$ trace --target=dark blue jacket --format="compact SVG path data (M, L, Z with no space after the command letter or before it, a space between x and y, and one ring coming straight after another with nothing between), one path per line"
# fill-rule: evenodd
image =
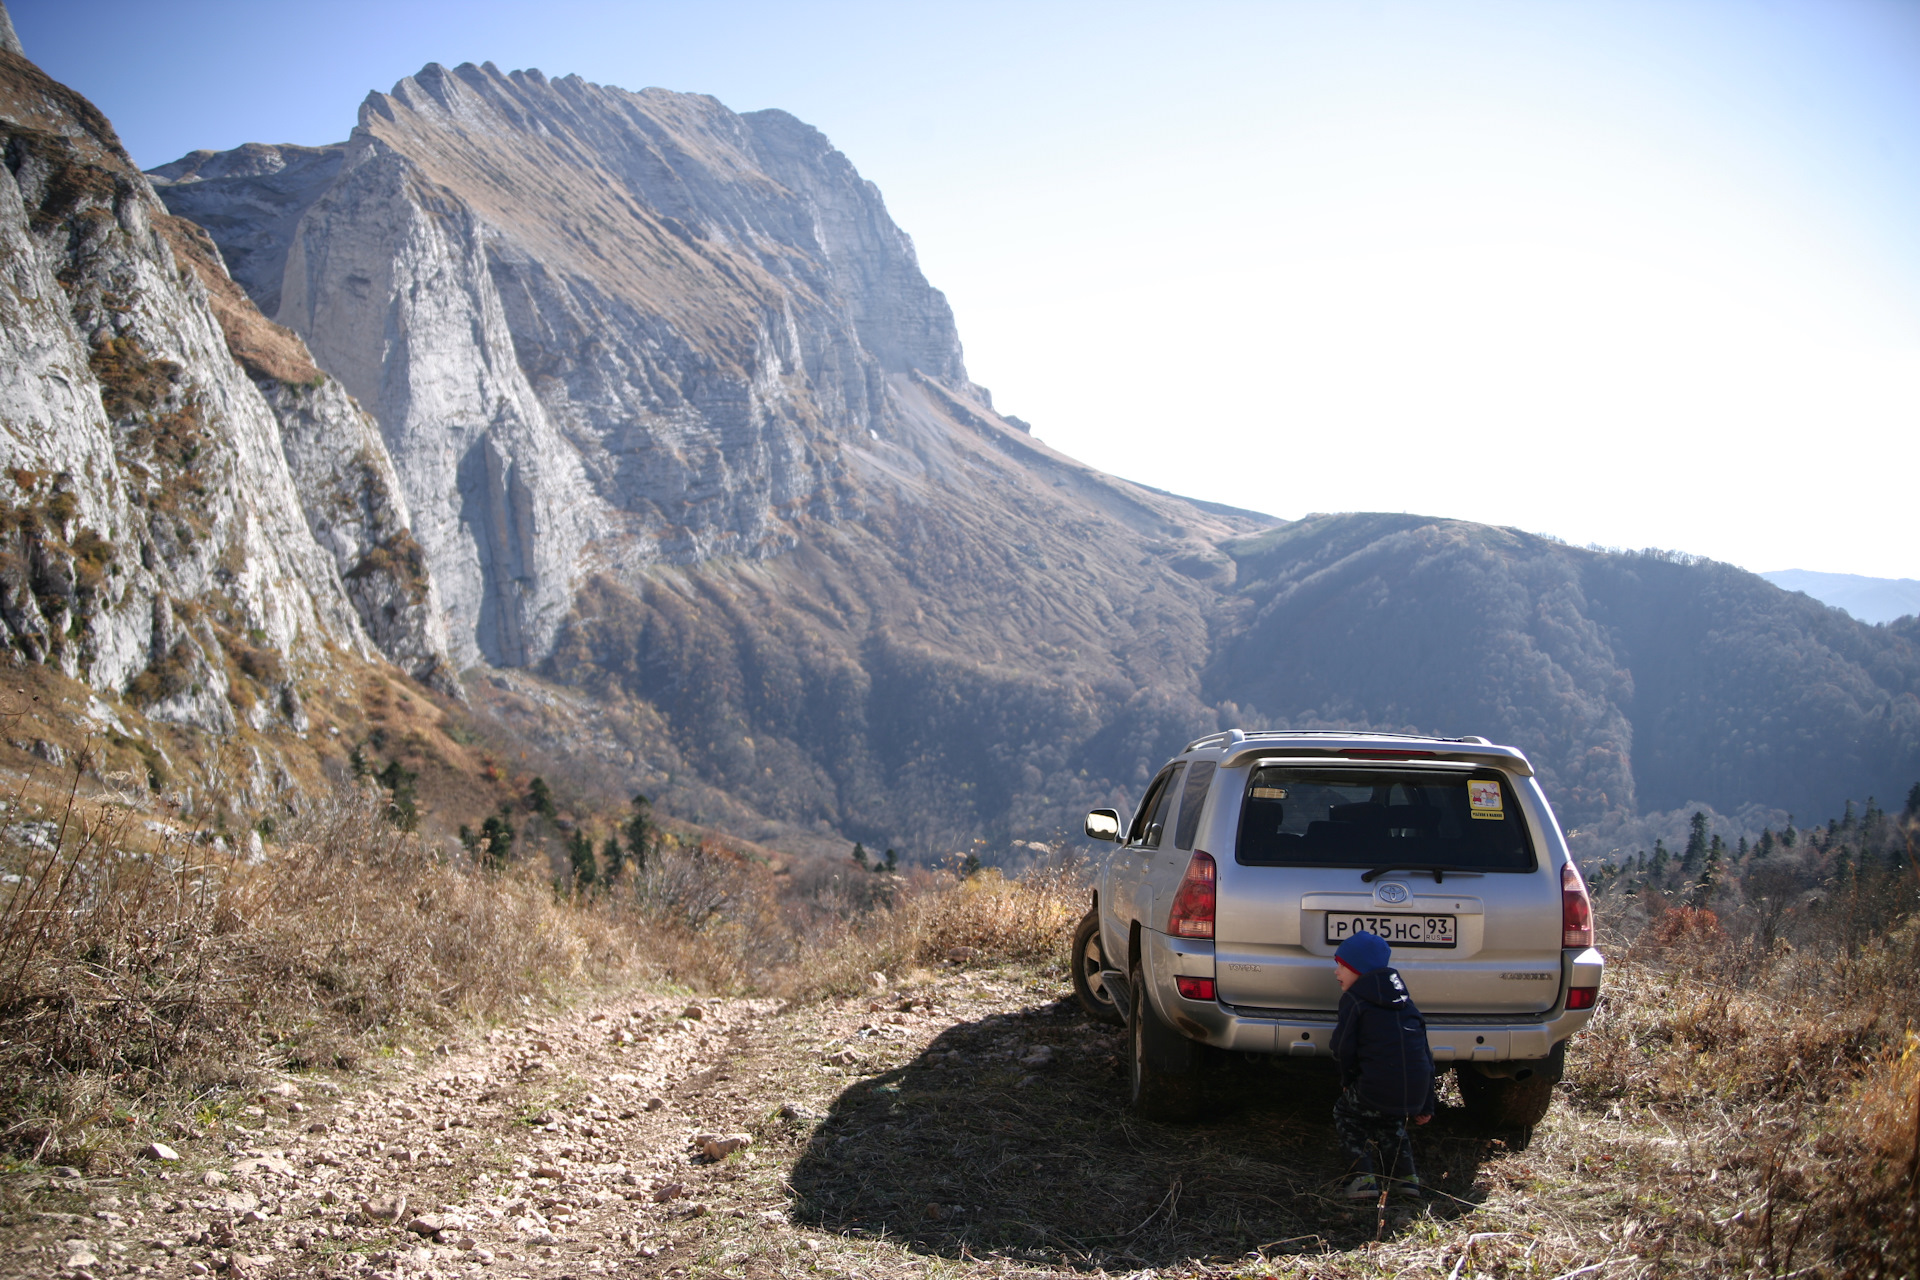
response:
M1397 971L1386 966L1361 976L1341 998L1331 1047L1340 1068L1343 1089L1354 1089L1362 1107L1389 1115L1414 1116L1433 1114L1437 1105L1433 1069L1424 1019L1412 1001Z

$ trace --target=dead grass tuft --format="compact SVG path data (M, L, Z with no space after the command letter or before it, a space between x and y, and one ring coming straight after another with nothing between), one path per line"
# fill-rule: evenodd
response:
M88 1145L87 1132L106 1122L136 1132L221 1085L239 1085L272 1067L348 1067L365 1054L469 1017L489 1015L634 962L631 939L596 913L569 910L545 884L523 877L492 877L435 857L385 821L385 796L370 789L345 790L291 826L284 844L249 858L222 839L155 820L128 797L36 797L24 788L13 797L0 846L0 1058L7 1080L5 1140L18 1155L36 1158Z
M631 908L646 924L648 954L666 978L705 991L736 994L756 992L809 1000L862 989L874 971L897 977L924 966L945 964L964 947L982 959L1065 962L1066 943L1088 900L1084 863L1060 856L1015 878L990 868L970 876L925 869L884 877L856 873L803 893L710 845L692 849L671 844L655 856L631 889Z

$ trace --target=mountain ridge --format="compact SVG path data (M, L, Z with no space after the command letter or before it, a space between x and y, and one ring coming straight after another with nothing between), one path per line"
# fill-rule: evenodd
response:
M7 639L18 661L49 661L189 726L220 733L238 708L288 737L347 649L474 700L469 719L609 804L645 790L663 810L783 847L824 849L850 837L919 857L1074 832L1085 807L1128 804L1160 762L1192 736L1235 724L1351 725L1498 736L1528 751L1568 821L1601 828L1686 802L1833 811L1860 784L1898 795L1920 770L1920 636L1904 624L1874 629L1711 561L1594 552L1467 522L1357 512L1288 522L1110 477L1047 446L968 378L952 314L872 185L817 131L778 111L736 115L712 98L435 64L366 101L345 144L195 152L144 177L50 147L117 149L104 118L21 62L5 64L8 181L28 193L7 222L10 269L40 272L39 298L67 297L57 270L85 286L17 331L44 336L114 375L131 335L242 412L160 478L221 494L236 512L274 494L272 555L213 520L234 588L147 516L156 563L191 563L199 576L127 601L158 621L82 620L33 594L32 557L80 552L79 531L14 544L22 567ZM39 417L14 412L7 449L23 465L64 441L47 474L104 478L77 510L114 548L141 544L137 521L95 519L158 472L127 451L159 418L90 371L74 393L23 353ZM335 631L254 625L265 588L326 600ZM380 748L409 770L454 750L411 731ZM117 269L145 274L141 307L99 310ZM121 657L82 666L47 618L90 646L117 635ZM89 234L112 251L95 263L73 254Z

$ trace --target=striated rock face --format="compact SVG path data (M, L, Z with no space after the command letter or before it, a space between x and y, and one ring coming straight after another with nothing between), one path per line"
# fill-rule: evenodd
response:
M16 55L0 53L0 118L6 161L0 180L0 246L10 278L0 339L10 376L0 397L9 467L0 485L9 513L12 559L4 610L17 651L116 689L129 688L158 717L220 728L232 723L232 707L254 704L250 691L232 697L235 671L254 684L280 684L278 660L323 642L363 644L341 584L305 527L272 412L231 358L198 279L181 268L154 222L165 213L99 113Z
M189 265L200 278L230 350L279 419L281 443L311 534L332 557L365 631L383 655L419 679L456 697L460 691L448 660L444 619L422 549L413 538L405 500L377 425L334 380L320 372L298 336L266 320L226 271L210 235L202 228L180 217L163 216L157 220L178 260Z
M306 379L324 396L329 386L294 335L271 327L221 270L212 243L168 215L99 112L15 53L0 51L0 263L9 287L0 294L0 361L9 373L0 390L0 616L12 651L133 697L151 717L223 731L242 715L257 728L276 718L300 720L292 669L324 661L328 645L370 655L367 638L339 568L310 532L279 418L254 380ZM330 403L356 425L360 417L335 385ZM373 540L404 533L404 508L398 514Z
M172 209L210 228L256 302L307 339L319 362L379 417L448 612L460 658L527 665L549 654L578 584L591 567L781 554L798 544L798 519L840 519L852 509L843 446L898 430L886 377L918 371L985 403L985 393L967 383L949 307L920 274L909 240L888 218L878 194L819 133L779 111L739 116L709 98L651 90L641 93L468 65L452 71L435 65L368 101L343 148L245 148L193 155L155 171Z
M876 192L819 132L778 111L738 115L709 98L472 67L430 67L362 106L359 125L342 147L197 153L154 172L171 209L209 228L250 293L378 418L446 616L455 660L529 667L594 695L555 724L556 749L592 742L612 788L649 787L685 813L910 839L923 849L963 831L1047 832L1072 821L1071 808L1152 767L1167 742L1217 714L1197 697L1211 602L1233 565L1213 544L1273 523L1250 513L1214 512L1101 475L1036 443L967 378L951 314ZM605 713L611 728L587 731L578 718Z

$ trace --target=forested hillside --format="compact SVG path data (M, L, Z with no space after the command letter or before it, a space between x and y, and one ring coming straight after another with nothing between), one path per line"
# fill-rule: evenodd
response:
M1239 568L1233 621L1215 646L1203 683L1207 697L1238 705L1240 719L1278 725L1339 725L1483 734L1528 750L1567 820L1588 823L1612 813L1667 810L1698 801L1730 813L1751 802L1808 812L1835 811L1862 789L1900 796L1920 773L1920 659L1915 620L1874 628L1732 566L1675 555L1592 551L1511 530L1416 516L1364 514L1314 517L1228 546Z

